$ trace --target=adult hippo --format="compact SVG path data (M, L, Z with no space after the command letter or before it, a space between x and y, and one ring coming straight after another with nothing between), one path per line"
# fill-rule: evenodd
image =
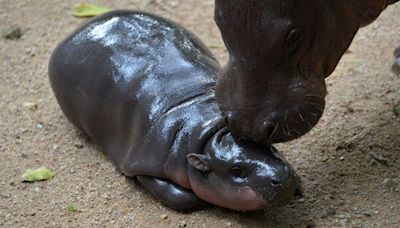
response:
M387 6L399 0L215 0L215 20L221 31L222 36L230 55L229 62L220 74L216 88L216 94L220 107L227 119L232 133L236 135L263 143L288 141L299 137L307 132L317 123L323 112L325 104L326 88L324 79L330 75L349 46L360 27L365 26L374 21ZM400 71L400 58L392 69ZM400 57L400 50L396 55Z
M178 210L187 210L196 208L206 202L235 210L246 211L281 205L291 198L299 184L294 170L273 147L238 141L230 132L216 102L214 91L217 73L221 70L218 63L208 49L191 34L176 24L161 18L144 13L125 11L114 11L91 21L76 31L56 48L51 58L49 66L49 77L56 97L63 111L70 121L89 136L115 164L124 175L135 178L164 203Z

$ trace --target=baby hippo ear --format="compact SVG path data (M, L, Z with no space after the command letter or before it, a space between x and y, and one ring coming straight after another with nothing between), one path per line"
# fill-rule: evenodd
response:
M187 159L189 164L198 170L205 172L211 170L211 167L209 165L209 160L210 160L208 156L204 154L200 154L192 153L187 155Z

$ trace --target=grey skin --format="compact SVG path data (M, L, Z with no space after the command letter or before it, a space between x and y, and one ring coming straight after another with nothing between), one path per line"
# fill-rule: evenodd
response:
M221 68L209 50L193 35L176 24L156 16L144 13L127 11L114 11L89 22L77 30L56 48L50 60L49 69L50 82L59 105L69 120L91 138L114 163L123 174L130 177L137 177L138 181L165 204L177 210L189 210L197 208L206 202L235 210L245 211L277 206L284 204L292 197L299 185L297 177L293 169L273 147L256 145L251 142L242 142L233 137L229 130L216 102L214 91L217 74Z
M387 6L399 0L219 0L215 0L215 20L221 31L222 36L230 55L229 62L220 73L216 88L216 95L221 109L228 120L229 127L234 135L261 143L282 142L295 139L305 134L316 125L324 110L326 91L325 79L333 72L342 56L348 48L359 28L367 25L376 19ZM393 70L400 69L400 60L393 66Z

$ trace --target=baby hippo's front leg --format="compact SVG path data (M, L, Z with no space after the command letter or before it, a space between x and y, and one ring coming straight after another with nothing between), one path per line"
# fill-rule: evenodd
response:
M190 190L185 189L171 182L166 180L162 180L155 177L147 176L137 176L138 181L156 197L161 200L161 202L176 210L181 211L185 211L192 210L205 205L206 203L200 199Z
M394 63L392 68L393 72L399 75L400 75L400 46L395 50L394 54L395 58L395 63Z

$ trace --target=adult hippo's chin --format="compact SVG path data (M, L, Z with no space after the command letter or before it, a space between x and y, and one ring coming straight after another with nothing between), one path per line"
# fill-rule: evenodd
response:
M324 80L333 72L342 56L348 48L359 28L373 22L387 6L399 0L321 0L317 1L301 0L216 0L215 13L215 20L221 31L222 36L230 55L229 62L225 68L220 72L216 88L216 94L220 107L227 119L231 130L237 136L263 143L288 141L300 137L309 131L317 123L323 112L325 104L326 88ZM392 67L396 71L400 63Z
M114 11L92 20L76 31L56 48L51 58L49 66L49 77L55 95L63 111L70 121L89 136L115 164L124 175L137 178L153 195L172 208L179 210L190 210L200 206L207 202L231 209L244 211L253 210L285 204L292 197L299 185L297 176L288 162L271 146L265 146L239 140L231 134L216 102L214 91L217 73L221 69L213 56L196 37L178 25L165 19L145 13L126 11Z

